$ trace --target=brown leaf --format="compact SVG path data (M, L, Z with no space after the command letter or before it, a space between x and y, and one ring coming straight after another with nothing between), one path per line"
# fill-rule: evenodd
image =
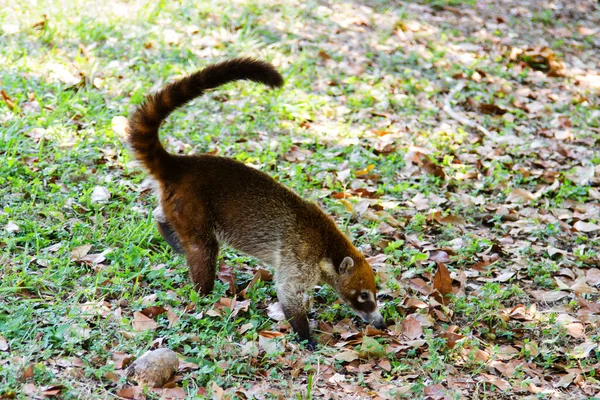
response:
M88 254L89 251L91 250L92 246L91 244L87 244L85 245L79 246L75 248L71 251L71 259L75 260L79 260Z
M504 114L508 111L494 104L490 104L482 103L478 105L478 107L479 111L484 114L495 115L502 115Z
M589 285L594 286L599 286L600 284L600 269L596 268L592 268L587 271L586 276L586 281Z
M406 317L403 321L401 327L402 325L402 333L408 338L413 340L418 338L423 335L423 329L421 324L419 320L418 320L411 314Z
M118 390L116 394L121 397L125 398L126 399L134 399L136 400L145 398L143 395L143 388L140 386L130 386L128 387L124 387Z
M126 353L120 352L113 352L112 355L112 359L114 363L115 369L117 370L126 368L133 360L135 358L131 355Z
M287 161L292 162L302 161L306 160L307 156L311 155L312 151L308 150L305 150L296 145L292 145L292 146L289 151L284 156L284 157Z
M535 199L536 198L534 194L527 190L519 188L515 188L508 196L506 200L508 202L514 203L519 202L530 202L530 201Z
M345 350L344 352L338 353L334 356L334 359L340 361L351 362L355 360L359 359L359 355L356 351L352 350Z
M234 296L236 295L237 291L235 273L235 271L231 268L222 260L219 270L218 275L218 279L225 284L228 285L228 291Z
M436 400L445 398L449 391L443 385L439 384L432 384L430 385L425 387L423 391L427 398L435 399Z
M168 310L161 306L152 306L142 309L140 312L149 318L155 319L157 316L167 312L167 311Z
M157 323L152 319L140 312L135 311L133 317L132 326L135 331L140 332L147 330L153 330L157 329Z
M258 268L253 278L247 286L240 292L240 296L245 297L247 293L247 291L251 289L258 281L266 282L274 280L273 279L273 275L268 271L262 268Z
M170 309L168 309L167 312L167 318L169 322L169 327L173 327L180 319L180 318L175 312Z
M438 268L433 280L433 287L434 291L433 295L436 300L442 304L447 305L449 301L448 295L452 293L452 280L449 272L444 263L438 262L437 264Z
M423 279L419 278L414 278L409 281L409 287L419 292L424 295L428 295L432 293L433 290L431 286L424 281Z
M58 396L65 386L61 385L52 385L50 386L42 387L41 390L41 396L44 398L49 397L53 397Z
M428 259L428 260L436 262L445 263L450 261L450 258L447 252L440 250L435 250L431 252L430 253Z
M454 332L459 328L456 326L449 326L446 331L439 335L439 337L446 339L446 341L448 348L453 349L458 341L464 338L465 336Z
M16 106L16 105L14 102L8 95L5 91L6 90L1 90L0 93L4 101L10 110L13 111Z
M179 387L175 387L171 388L153 388L149 390L158 395L162 399L183 399L187 398L187 394L183 388Z
M576 295L579 306L589 312L595 314L600 314L600 303L594 302L589 302L578 295Z
M25 368L21 376L21 380L25 380L33 377L34 375L34 369L33 371L34 364L31 364Z
M494 375L482 373L483 379L484 381L492 384L499 388L500 390L505 391L510 390L511 386L507 381L498 377Z

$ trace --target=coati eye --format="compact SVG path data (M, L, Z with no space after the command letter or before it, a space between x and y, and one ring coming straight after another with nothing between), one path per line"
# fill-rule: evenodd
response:
M365 301L369 300L369 292L365 291L363 291L362 293L361 291L360 298L361 300Z

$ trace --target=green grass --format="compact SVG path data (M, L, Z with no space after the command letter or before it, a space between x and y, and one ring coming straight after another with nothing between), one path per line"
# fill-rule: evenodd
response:
M598 324L578 313L577 294L594 303L599 292L571 292L555 305L535 300L534 290L558 291L560 281L569 284L598 265L599 234L576 232L572 227L577 220L600 224L591 207L597 204L597 177L581 185L571 177L583 158L599 168L598 97L574 78L543 78L508 56L510 52L485 39L461 33L462 24L450 18L441 26L432 26L433 5L474 10L475 1L422 1L426 16L412 3L373 2L371 9L340 2L330 7L314 1L289 3L241 2L43 1L30 5L0 0L0 87L10 99L0 104L0 398L28 398L32 383L38 389L61 385L61 398L108 398L127 385L111 359L116 351L138 356L153 347L170 347L199 368L179 371L177 384L193 399L223 389L233 398L237 389L250 392L259 386L267 398L319 398L328 392L344 399L350 392L334 382L338 374L362 396L426 398L435 383L444 386L455 399L475 394L499 399L498 389L481 375L492 373L510 383L506 398L528 394L528 383L551 390L568 368L579 368L580 384L564 388L575 397L597 393L598 349L582 360L569 353L577 344L600 341ZM235 56L252 56L274 62L287 80L282 90L270 91L251 83L236 83L212 92L172 115L162 128L162 138L171 152L215 152L255 166L327 210L368 256L387 255L387 259L375 265L382 293L383 313L395 329L377 337L373 354L343 335L365 329L329 287L314 290L311 316L322 341L333 340L312 353L296 346L290 334L280 349L269 353L258 336L263 330L287 332L286 325L269 319L266 308L277 300L272 282L260 282L248 291L249 309L235 313L221 305L221 298L232 298L225 284L217 282L214 294L203 299L191 289L184 258L174 253L159 236L151 216L156 200L126 145L116 117L125 117L146 94L167 82L213 62ZM437 304L414 283L415 278L431 285L437 264L429 258L433 250L446 250L457 291L448 307ZM453 107L508 140L496 145L442 113L444 99L463 73L467 84L454 98ZM150 304L170 308L180 320L172 325L165 314L156 317L157 329L137 333L132 327L133 315ZM260 263L226 248L220 260L235 270L239 290L246 286ZM512 345L528 369L506 377L491 366L502 346ZM554 182L545 172L554 172L561 185L524 204L506 202L515 187L534 193ZM423 335L412 341L401 334L404 317L413 314L423 323ZM570 118L573 140L556 140L543 134L558 129L556 115ZM485 115L473 110L468 99L509 109L510 118ZM429 161L446 173L446 180L427 173L415 158L415 146L428 152ZM585 337L568 336L560 315L584 319ZM515 105L517 101L543 101L550 113L530 114ZM106 259L99 263L72 256L73 249L86 245ZM332 194L361 192L373 197L366 212L359 197L341 200ZM350 363L333 357L341 352L339 348L358 352L362 357ZM552 24L543 10L530 20L539 30ZM450 349L444 335L454 325L461 339ZM97 203L92 195L98 186L109 191L109 200ZM441 217L461 216L465 223L438 222L433 215L438 210ZM590 49L589 41L567 43L570 51ZM421 29L398 33L409 21L420 21ZM509 312L519 304L527 306L524 318ZM532 378L532 369L552 378L546 383ZM523 24L506 16L509 29L525 29ZM454 387L450 378L465 378L466 388ZM529 87L534 94L519 97L515 89ZM482 45L475 59L468 58L472 45ZM506 281L496 279L508 270L516 274ZM567 253L549 255L548 244ZM429 206L421 208L417 195L427 197ZM307 158L294 162L298 147ZM480 267L494 252L501 256ZM556 96L553 100L542 96L544 89ZM348 179L337 179L349 168ZM528 308L535 303L539 314Z

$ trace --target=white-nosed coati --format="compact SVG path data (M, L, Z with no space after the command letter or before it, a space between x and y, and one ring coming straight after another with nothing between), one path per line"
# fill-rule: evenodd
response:
M380 328L386 325L377 308L374 272L363 256L338 229L333 221L316 205L304 200L266 174L231 159L209 155L183 156L169 154L162 145L158 136L159 127L172 111L199 96L205 91L236 80L249 80L275 87L283 85L283 79L271 64L247 58L239 58L212 65L164 87L156 93L149 95L129 118L129 141L137 158L158 182L161 210L156 214L160 232L167 242L178 251L185 254L195 288L203 294L212 292L217 268L217 255L220 243L225 243L274 267L277 293L286 317L301 340L308 340L311 347L309 325L304 304L304 293L320 283L327 283L366 321Z

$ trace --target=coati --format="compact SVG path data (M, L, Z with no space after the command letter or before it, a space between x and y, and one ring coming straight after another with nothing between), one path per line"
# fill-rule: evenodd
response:
M278 297L286 317L301 340L307 340L310 347L314 347L304 304L304 293L320 283L327 283L334 288L342 300L348 304L367 322L379 328L386 326L377 306L374 272L364 257L339 230L333 221L315 204L304 200L266 174L231 159L210 155L190 155L184 156L169 154L162 145L158 136L159 127L172 111L201 95L207 90L236 80L248 80L274 87L283 85L283 77L268 63L248 58L238 58L212 65L165 86L156 93L148 96L129 118L129 141L136 157L158 183L160 207L155 215L161 235L176 250L185 254L194 288L203 294L210 293L213 288L217 267L217 254L221 242L273 266L275 270L274 278Z

